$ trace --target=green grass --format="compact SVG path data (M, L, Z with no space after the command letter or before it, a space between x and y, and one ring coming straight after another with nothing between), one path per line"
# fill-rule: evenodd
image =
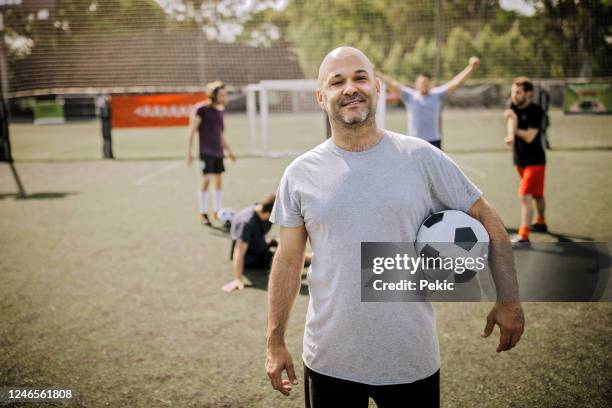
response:
M17 173L27 196L20 200L10 167L0 165L0 246L3 252L0 261L0 385L73 387L79 395L79 406L142 407L303 407L301 385L289 399L271 390L264 369L266 290L253 287L227 296L219 288L230 278L229 239L223 232L202 227L196 221L196 188L200 180L197 166L189 169L177 161L139 159L183 157L185 129L121 131L115 133L116 162L97 160L100 156L99 131L96 122L53 127L11 126ZM490 304L435 304L442 355L442 407L609 407L612 378L612 303L525 303L526 332L518 347L509 353L495 354L496 340L479 338ZM611 151L591 148L612 145L609 117L562 117L558 112L553 114L553 145L547 175L548 218L554 233L603 241L612 241ZM503 129L497 111L446 111L444 118L447 146L452 156L492 202L509 228L518 226L517 178L509 151L499 143ZM274 190L289 158L268 159L249 157L245 117L228 115L228 135L242 157L226 166L225 204L239 209ZM322 140L323 124L315 115L305 117L277 116L271 143L280 150L306 148ZM298 296L287 334L288 345L298 365L308 296ZM390 129L403 130L405 117L397 111L388 120ZM306 132L308 122L316 126L315 132Z
M11 126L11 140L15 159L23 161L40 160L91 160L102 158L101 124L96 121L57 125L32 125L20 124ZM465 110L447 109L443 116L444 148L451 152L483 152L508 150L502 142L504 131L500 110ZM183 158L186 148L186 128L181 127L165 128L129 129L113 129L114 156L119 159L138 159ZM612 149L612 116L565 116L561 111L555 110L551 112L551 140L554 148L564 150L577 150L601 148ZM324 140L325 125L322 114L318 113L300 114L271 114L268 146L271 151L306 151ZM240 155L249 155L249 130L246 114L227 114L226 119L227 138L234 149ZM404 110L392 109L387 115L386 128L401 133L406 132L406 115Z

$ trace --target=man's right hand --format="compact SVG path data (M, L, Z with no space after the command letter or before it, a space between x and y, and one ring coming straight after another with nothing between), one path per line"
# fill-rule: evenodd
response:
M187 153L185 160L188 167L191 166L193 159L193 157L191 153Z
M266 360L266 371L271 383L272 387L288 397L292 388L292 384L296 385L298 382L295 374L292 357L285 345L278 345L276 346L268 346ZM288 379L282 379L282 372L286 370Z

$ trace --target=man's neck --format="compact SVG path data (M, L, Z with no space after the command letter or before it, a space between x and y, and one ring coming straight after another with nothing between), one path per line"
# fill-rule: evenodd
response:
M517 105L519 104L516 105L518 109L523 109L527 107L530 103L529 99L522 103L524 104Z
M371 123L355 126L332 123L332 136L331 136L333 143L342 149L347 151L358 152L368 150L380 142L384 135L383 131L377 128L374 121L372 119Z
M213 104L211 105L214 109L219 110L224 110L224 105L220 104Z

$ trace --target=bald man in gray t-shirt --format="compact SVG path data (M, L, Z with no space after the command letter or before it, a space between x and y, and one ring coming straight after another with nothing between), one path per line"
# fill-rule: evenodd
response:
M328 115L332 130L331 138L298 158L286 169L279 186L271 220L280 226L279 248L274 258L269 285L266 371L274 388L287 396L297 381L292 357L283 339L292 304L299 290L301 268L308 239L313 251L312 264L308 274L310 298L304 332L303 351L305 400L307 408L346 406L354 408L367 407L369 398L373 398L379 407L410 406L439 407L439 349L433 307L427 302L399 302L391 303L361 302L361 278L360 251L362 242L414 242L419 225L430 213L445 209L455 209L467 212L483 224L494 242L506 242L508 246L492 253L493 273L497 275L496 283L516 280L508 238L500 219L475 187L448 156L424 141L377 129L375 121L375 107L381 90L372 65L364 54L352 47L340 47L327 55L320 67L317 100ZM513 303L497 303L489 314L483 336L490 335L495 324L499 324L501 333L498 351L509 350L519 341L523 327L522 308L516 301L516 291L501 290L497 286L499 299L514 299ZM287 379L282 378L282 371L287 371Z
M305 226L314 255L308 278L310 297L303 343L303 359L306 366L319 373L352 381L375 385L410 383L432 375L440 368L438 344L433 307L428 303L361 303L361 242L415 242L418 227L431 213L446 209L468 211L482 194L446 155L422 140L386 131L381 141L367 151L353 152L344 150L334 144L330 139L294 161L286 170L279 187L271 221L283 227Z

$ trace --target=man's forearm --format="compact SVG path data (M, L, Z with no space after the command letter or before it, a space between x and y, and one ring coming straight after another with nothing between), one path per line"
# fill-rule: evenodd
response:
M292 263L282 257L282 247L278 252L274 258L269 280L267 342L269 346L280 345L284 345L284 336L286 327L292 307L299 290L301 280L300 273L303 268L303 256L299 263L295 259Z
M515 117L511 117L507 118L506 126L507 132L507 136L513 136L516 134L517 128L517 122Z
M244 254L235 254L233 258L233 273L236 280L238 280L242 281L242 277L244 273Z
M187 145L188 143L187 150L188 154L191 154L192 152L193 146L194 132L195 131L191 130L188 133L188 138Z
M498 302L519 302L518 285L511 244L504 226L500 218L494 210L487 204L479 205L473 214L483 225L487 231L490 237L489 256L489 263L491 272L496 288Z
M403 86L398 81L391 77L387 75L380 72L378 72L377 75L386 85L386 86L392 90L397 90L397 91L401 90L401 86Z
M230 155L233 154L233 153L230 147L225 138L225 136L223 136L221 140L222 142L222 146Z
M471 65L469 65L453 78L449 83L449 88L453 91L455 90L462 85L473 72L475 68Z
M489 249L489 263L493 279L496 287L497 297L497 302L519 302L519 297L518 286L511 245L504 230L504 238L491 236L491 241Z

